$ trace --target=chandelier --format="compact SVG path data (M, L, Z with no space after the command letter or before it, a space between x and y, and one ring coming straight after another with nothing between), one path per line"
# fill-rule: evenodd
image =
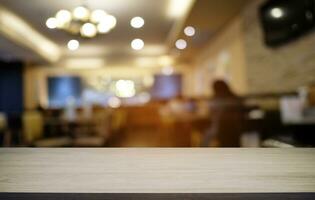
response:
M86 38L92 38L99 34L105 34L111 31L116 25L116 18L113 16L100 9L92 10L88 9L88 7L84 6L78 6L71 11L63 9L57 12L54 17L48 18L46 22L46 26L51 29L58 29L63 30L71 34L75 35L79 35Z

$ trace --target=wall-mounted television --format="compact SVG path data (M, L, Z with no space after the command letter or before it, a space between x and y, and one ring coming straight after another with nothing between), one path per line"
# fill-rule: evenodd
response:
M71 97L75 99L77 104L79 104L81 100L82 86L81 78L80 77L72 76L60 76L55 77L48 77L48 91L49 107L54 108L58 108L65 107L70 96Z
M180 74L166 75L160 75L160 74L154 76L154 84L152 88L151 87L151 92L153 99L160 100L170 99L175 97L181 95L182 89L182 77Z
M267 0L260 8L260 18L262 26L264 33L264 37L266 45L271 47L275 47L280 46L298 38L309 32L314 28L315 24L315 0Z

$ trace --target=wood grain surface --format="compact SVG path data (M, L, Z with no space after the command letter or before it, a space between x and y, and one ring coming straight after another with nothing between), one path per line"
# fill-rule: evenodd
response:
M52 200L117 200L314 200L314 193L176 193L178 194L170 193L110 193L0 193L0 200Z
M213 149L209 148L171 149L122 148L118 149L105 148L101 149L94 149L84 148L80 149L70 148L54 148L49 149L35 148L2 148L0 152L0 193L106 193L315 193L315 149Z

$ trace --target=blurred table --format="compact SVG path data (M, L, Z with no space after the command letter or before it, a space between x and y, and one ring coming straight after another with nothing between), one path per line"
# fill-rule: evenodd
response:
M192 140L193 140L193 134L197 131L199 135L200 139L199 140L203 137L205 130L210 127L211 121L210 117L206 116L202 116L194 114L185 114L181 115L171 115L163 118L163 124L162 124L164 128L162 131L162 135L167 135L167 139L163 139L168 141L171 143L167 146L170 147L187 147L196 146ZM200 146L200 144L197 145Z
M315 199L315 149L212 149L208 148L182 149L145 149L129 148L115 149L65 149L61 148L55 149L5 148L0 150L0 199L16 199L20 198L33 199L131 199L234 199Z

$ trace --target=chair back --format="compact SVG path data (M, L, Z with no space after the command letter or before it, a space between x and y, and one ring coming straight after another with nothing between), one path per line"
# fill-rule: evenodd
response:
M5 114L6 113L1 113L0 111L0 131L5 130L7 127L7 118Z
M26 143L31 143L38 139L39 139L43 136L44 122L43 117L41 113L37 111L25 111L23 115L23 137Z

